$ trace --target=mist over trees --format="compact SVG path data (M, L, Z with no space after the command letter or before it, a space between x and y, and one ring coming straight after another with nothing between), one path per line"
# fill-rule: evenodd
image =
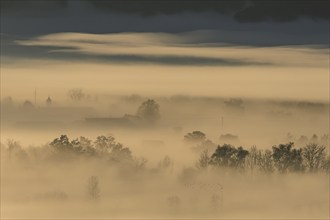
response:
M235 147L228 144L223 144L225 145L219 146L217 148L211 157L210 163L213 165L218 166L230 167L237 168L244 168L245 159L248 154L248 151L243 149L242 147L235 148Z
M274 160L275 166L278 170L280 172L284 173L288 171L288 170L293 171L301 171L304 169L302 161L302 154L301 156L302 149L294 149L293 147L294 143L290 142L292 143L285 144L281 144L278 146L273 146L273 155L272 155Z
M150 124L155 124L160 118L160 108L159 104L155 101L151 99L148 99L148 100L142 103L138 108L136 114L138 116Z
M2 161L10 171L6 174L10 180L12 170L17 170L22 179L37 179L40 189L26 190L32 201L69 203L84 202L88 207L113 206L105 214L117 210L129 210L130 199L148 201L140 206L150 207L154 205L165 209L167 214L175 216L181 213L192 213L200 211L215 216L221 216L227 208L227 213L233 213L232 207L240 200L255 195L251 191L261 186L262 195L287 187L281 183L292 177L307 178L323 178L330 174L330 159L328 149L328 135L316 129L317 135L304 130L300 132L286 127L286 130L296 132L285 135L283 131L270 135L269 141L265 142L256 139L239 130L231 128L244 124L261 138L264 133L252 127L249 120L245 120L241 113L250 114L251 102L230 100L226 103L221 99L208 100L200 99L195 106L205 114L200 118L193 112L186 111L194 100L186 98L182 99L149 99L145 97L131 97L127 99L120 98L110 104L106 96L100 99L109 104L103 111L91 113L101 120L109 118L109 123L118 120L130 120L138 125L132 129L112 127L90 127L80 130L69 126L57 137L43 136L39 143L49 141L44 144L25 146L17 141L11 140L1 146ZM71 100L70 104L85 105L91 102L97 107L98 102L92 102L86 96L80 101ZM8 101L8 110L13 105L23 109L22 102ZM297 192L293 189L284 189L283 192L301 196L302 192ZM224 112L217 113L218 102L222 105ZM47 114L58 106L43 109ZM101 135L105 131L115 135ZM28 112L40 109L39 105ZM64 119L73 121L70 116ZM65 185L76 184L71 188ZM121 205L122 196L126 199ZM26 177L24 173L34 176ZM175 106L175 114L171 115ZM34 113L39 117L39 111ZM146 199L153 196L158 198ZM279 125L277 130L283 129ZM20 178L14 175L13 179ZM43 173L40 178L38 173ZM213 127L208 125L214 123Z
M88 179L87 194L89 199L92 200L99 200L100 198L100 194L99 181L97 176L92 176Z
M192 131L194 132L190 132L185 135L184 136L184 140L185 144L191 147L192 151L198 152L209 151L214 151L215 147L216 149L216 144L209 140L203 132L199 131Z
M200 131L193 131L184 135L184 142L188 148L192 149L194 154L199 155L197 161L192 161L195 165L196 169L201 171L211 168L228 168L232 170L237 170L241 172L283 173L292 172L309 172L330 171L330 162L329 154L325 146L315 143L309 143L304 146L296 148L293 142L283 144L275 145L270 149L260 150L254 145L249 150L242 146L236 147L230 144L217 145L208 139L204 133ZM10 160L27 162L33 160L65 161L69 162L83 158L87 160L93 159L106 161L109 165L129 165L130 169L135 170L141 170L145 169L148 160L144 158L137 159L132 152L131 149L116 141L115 137L102 135L96 137L94 141L82 136L71 140L67 135L62 135L49 143L41 147L31 147L24 149L17 141L9 140L6 146L2 146L4 153ZM165 156L158 164L157 170L165 170L169 169L173 170L174 162L169 156Z
M318 144L318 139L313 135L308 143L301 147L295 148L293 142L282 144L272 146L271 150L260 150L255 146L253 146L249 149L245 149L242 146L236 147L230 144L217 145L206 138L206 134L200 131L194 131L185 135L184 136L184 142L190 146L195 152L199 153L199 157L196 163L196 169L204 170L209 167L225 167L253 173L257 171L265 173L273 173L276 171L279 173L311 171L309 172L325 171L329 171L329 156L325 146ZM209 143L210 148L206 147L202 148L204 143ZM312 141L316 141L317 143L313 143ZM200 149L197 152L196 149Z
M65 203L72 202L87 202L89 209L99 208L104 204L117 204L122 195L139 196L143 193L157 193L157 200L151 200L151 202L159 205L171 214L176 215L189 207L193 210L199 208L213 214L221 215L226 209L228 197L233 193L229 188L243 194L241 187L254 187L255 181L273 181L278 178L283 179L288 178L289 174L299 174L300 178L311 175L326 176L330 173L330 159L326 146L314 143L296 147L293 142L275 145L267 149L259 149L255 145L249 148L227 144L217 144L211 141L205 133L200 131L192 131L182 136L182 146L187 154L191 152L190 165L180 166L180 160L164 153L157 163L149 163L149 159L155 156L152 152L147 158L141 157L129 147L119 142L112 135L100 135L93 139L82 136L78 138L71 138L67 135L61 135L48 143L41 146L22 147L17 141L11 140L1 146L1 160L6 166L26 172L30 175L34 172L52 172L54 185L58 185L57 181L65 182L70 181L74 178L80 178L79 183L74 190L63 187L37 189L32 201ZM212 147L202 147L208 142L212 143ZM74 177L69 175L81 172ZM280 180L273 184L281 184ZM42 179L38 181L46 181Z
M71 100L75 102L82 101L86 96L84 92L83 93L82 89L76 88L77 89L72 89L68 91L68 96Z
M131 152L129 148L125 147L120 143L116 142L114 137L110 136L103 136L105 135L98 136L94 142L84 137L77 138L70 141L67 135L61 135L60 137L53 140L49 145L50 148L54 150L54 154L59 156L59 158L68 157L80 156L91 157L96 157L105 159L110 162L114 162L131 161L132 157Z
M186 0L182 1L132 0L0 0L1 18L0 132L0 219L216 219L330 219L330 163L329 126L330 120L329 83L329 0Z

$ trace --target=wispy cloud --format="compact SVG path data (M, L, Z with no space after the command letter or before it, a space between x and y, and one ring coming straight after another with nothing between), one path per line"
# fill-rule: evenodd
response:
M1 44L5 47L3 56L9 56L19 58L27 57L37 59L49 59L62 60L98 62L115 64L119 65L126 64L145 64L185 66L248 66L263 66L267 65L280 66L292 66L297 65L302 66L325 66L326 53L321 52L325 49L318 49L306 47L243 47L233 45L214 43L210 40L212 32L208 32L204 31L204 35L199 32L195 32L175 34L161 33L137 33L103 34L63 33L46 35L28 39L11 41L10 39Z

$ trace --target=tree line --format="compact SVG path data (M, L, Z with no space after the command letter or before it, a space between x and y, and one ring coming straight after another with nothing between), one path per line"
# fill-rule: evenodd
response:
M187 144L191 146L192 150L201 153L195 167L199 169L205 169L209 167L214 167L231 168L239 170L252 171L250 172L259 171L267 173L279 172L277 173L298 172L305 172L330 171L330 157L326 146L319 144L315 135L313 135L310 142L306 141L303 147L295 147L295 142L290 142L272 146L271 150L261 150L254 146L249 149L244 149L242 146L236 147L230 144L217 145L208 139L204 133L200 131L194 131L185 135L184 139Z
M199 131L195 131L185 135L184 140L191 148L194 152L199 154L195 168L199 170L203 170L211 168L224 168L234 170L249 172L279 173L296 172L314 172L323 171L330 172L330 159L327 147L317 143L310 142L302 147L295 147L294 142L290 142L272 146L272 149L258 149L255 145L248 149L241 146L237 147L230 144L217 145L208 139L204 133ZM145 158L138 159L134 157L130 149L117 141L114 137L101 135L97 137L94 141L82 136L78 138L70 140L67 135L62 135L40 148L31 148L23 149L18 142L12 141L8 141L7 146L2 146L2 153L7 153L8 157L22 161L26 161L34 159L39 160L72 161L78 158L100 159L109 162L109 164L131 164L130 168L144 170L147 162ZM159 170L167 168L173 169L173 162L171 158L164 154L164 159L159 162Z

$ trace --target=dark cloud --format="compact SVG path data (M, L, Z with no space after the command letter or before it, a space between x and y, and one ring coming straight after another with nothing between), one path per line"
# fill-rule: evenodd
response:
M262 0L254 0L250 5L239 11L235 13L234 17L237 21L246 22L254 22L265 21L270 20L280 22L292 21L300 17L308 17L316 19L329 19L330 9L330 1L326 0Z
M142 0L136 1L132 0L120 1L116 1L112 0L108 1L98 0L100 1L90 1L98 9L121 13L129 13L138 14L144 16L152 16L162 14L168 15L181 13L186 12L203 12L210 11L220 13L230 13L244 8L245 4L245 0L234 0L236 1L228 0L186 0L176 1L172 0L166 1Z
M178 1L138 0L85 0L81 1L77 0L1 0L1 28L0 32L16 36L33 37L55 33L70 32L103 34L127 32L151 32L180 33L206 30L217 31L221 34L201 32L202 38L208 40L196 41L191 41L192 44L227 44L255 46L316 45L323 47L329 47L329 1L311 0L271 1L267 0L259 1L234 0L226 1L204 0L182 0Z
M185 12L203 12L208 11L232 15L237 21L246 22L255 22L268 20L279 21L281 22L294 20L302 16L324 19L329 19L329 1L325 0L233 0L187 0L175 1L171 0L167 1L141 0L111 1L97 0L95 1L91 1L94 6L103 10L107 10L115 12L128 13L134 13L146 16L151 16L159 14L175 14Z
M164 14L169 15L177 14L187 12L199 13L204 12L213 12L233 16L237 21L244 22L257 22L270 20L280 22L291 21L301 17L307 17L319 19L329 19L330 4L328 0L179 0L181 1L173 0L160 1L156 0L85 0L90 6L102 11L119 13L134 14L145 16L152 16ZM2 12L17 12L29 15L45 15L56 10L65 8L72 2L78 0L53 0L49 1L43 0L1 0L1 6Z
M62 10L63 11L68 5L68 1L66 0L1 0L0 2L1 9L1 13L4 14L10 13L19 16L49 16Z

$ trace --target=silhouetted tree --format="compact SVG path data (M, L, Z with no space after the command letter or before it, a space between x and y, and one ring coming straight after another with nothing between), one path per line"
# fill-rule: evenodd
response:
M203 132L199 131L194 131L190 133L187 133L184 137L184 141L187 143L193 144L197 144L202 142L206 140L206 136Z
M92 141L82 136L79 139L77 138L71 141L72 149L75 153L79 154L94 155L95 153L95 149L92 144Z
M213 152L215 149L217 145L210 140L206 138L206 136L203 132L199 131L194 131L190 133L188 133L185 135L184 136L184 143L185 143L191 147L191 150L197 153L200 153L206 150L210 152Z
M68 135L61 135L60 138L57 138L53 140L50 144L50 146L51 146L57 150L62 152L65 151L69 151L73 150L73 146L71 142L70 142L68 137L66 136Z
M151 99L148 99L148 100L142 103L137 110L137 111L136 115L140 117L146 121L147 122L152 124L156 122L156 121L160 119L160 108L159 104L155 101Z
M219 166L229 167L240 168L244 167L245 159L249 152L241 147L237 148L237 150L234 146L227 144L225 144L221 146L218 146L216 150L211 157L211 164Z
M236 157L236 166L243 167L245 162L245 160L246 156L250 153L248 151L243 149L243 146L242 148L241 146L237 148Z
M281 144L278 146L272 146L273 152L272 156L273 158L276 166L279 172L284 173L288 171L301 171L305 168L303 166L302 149L293 149L293 142L291 142L287 144Z
M249 153L245 161L246 163L246 169L247 167L250 171L252 176L254 172L254 171L258 166L258 160L260 156L258 156L262 153L258 150L257 150L256 146L252 146L249 151Z
M258 156L258 165L259 169L265 173L270 173L274 172L274 166L273 155L271 151L270 150L267 150L263 151L259 151Z
M213 165L224 166L233 166L233 165L235 158L236 149L232 146L228 144L224 144L223 146L218 146L215 152L211 157L211 162Z
M309 144L307 144L302 150L302 154L305 164L309 171L313 172L318 170L322 165L323 164L326 157L326 153L325 152L326 148L323 146L313 143Z
M80 137L79 139L75 139L70 142L69 138L65 135L61 135L59 138L54 139L50 144L51 147L56 150L57 153L65 153L65 156L76 156L80 155L95 156L114 162L118 162L132 160L132 156L131 152L129 148L125 147L121 144L116 142L114 138L110 136L98 136L95 141L93 145L91 140L84 137Z
M272 173L274 170L274 164L272 156L272 152L268 150L262 151L264 150L258 150L255 145L249 150L249 153L246 159L246 168L248 168L251 172L252 176L255 170L256 170L260 171L264 173Z
M116 139L111 136L107 136L107 137L102 135L97 137L95 143L94 141L94 145L95 149L99 156L104 156L108 157L110 161L115 162L119 162L125 160L131 160L132 158L131 152L129 148L125 147L121 144L116 142L115 140Z
M117 162L124 161L132 160L132 157L131 152L129 148L125 147L122 144L118 143L117 143L112 146L112 147L110 155L110 160L113 161Z
M86 138L82 136L79 138L79 142L82 149L82 152L88 155L94 155L95 153L95 148L93 146L92 141L87 138Z
M83 149L80 142L78 138L75 139L71 141L72 146L72 150L77 153L83 153L82 151Z
M110 153L113 147L116 145L115 138L111 136L106 136L102 135L97 137L95 143L94 141L94 146L97 151L102 154L105 153Z

